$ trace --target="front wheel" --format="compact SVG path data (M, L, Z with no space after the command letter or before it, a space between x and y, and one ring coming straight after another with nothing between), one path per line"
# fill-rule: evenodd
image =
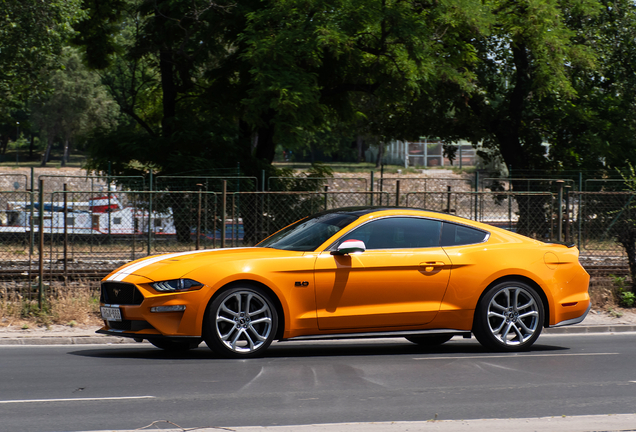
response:
M527 349L536 341L542 330L544 319L543 303L535 290L525 283L518 281L507 281L495 285L486 292L480 301L475 312L473 331L478 341L485 347L498 351L519 351Z
M220 355L231 358L250 358L260 356L269 347L275 336L277 328L277 313L269 294L263 289L253 286L231 288L224 291L209 304L204 321L204 338L208 346Z

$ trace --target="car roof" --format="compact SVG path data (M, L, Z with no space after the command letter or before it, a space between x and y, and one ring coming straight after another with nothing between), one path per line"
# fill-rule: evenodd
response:
M377 212L388 211L406 211L410 212L412 211L438 214L444 216L444 218L448 217L466 220L469 222L474 222L473 220L450 214L438 211L419 208L388 206L354 206L350 207L344 207L327 210L316 214L317 215L331 214L335 213L344 214L348 214L359 217L362 216Z

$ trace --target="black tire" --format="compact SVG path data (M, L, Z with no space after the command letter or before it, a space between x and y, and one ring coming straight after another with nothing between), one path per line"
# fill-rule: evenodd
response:
M410 342L426 347L432 347L441 345L450 340L454 336L451 334L439 334L435 335L410 336L404 337Z
M201 342L201 340L189 340L179 341L163 339L148 339L148 342L156 347L164 350L170 352L184 352L193 349L197 348Z
M250 285L229 288L220 293L208 306L204 319L203 328L204 339L209 348L221 356L229 358L250 358L262 356L274 339L277 331L278 321L277 312L269 293L258 287Z
M537 339L542 331L544 319L544 310L542 301L534 288L520 281L511 280L497 284L486 291L479 303L475 312L473 331L478 341L485 347L492 350L510 352L528 350Z

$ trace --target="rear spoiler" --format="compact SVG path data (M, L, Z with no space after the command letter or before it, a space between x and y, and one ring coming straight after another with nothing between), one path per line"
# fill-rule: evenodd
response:
M555 241L547 241L543 243L550 244L557 244L565 246L569 248L575 247L576 245L575 243L571 242L570 243Z

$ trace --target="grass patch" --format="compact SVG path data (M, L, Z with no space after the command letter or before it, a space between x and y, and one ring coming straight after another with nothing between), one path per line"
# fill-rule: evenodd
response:
M41 309L38 304L37 296L27 297L15 287L10 288L0 287L0 326L18 326L25 329L41 326L48 327L52 325L68 325L72 327L79 325L98 325L102 323L99 313L99 282L88 282L84 281L66 286L61 282L55 283L46 289L46 295Z

